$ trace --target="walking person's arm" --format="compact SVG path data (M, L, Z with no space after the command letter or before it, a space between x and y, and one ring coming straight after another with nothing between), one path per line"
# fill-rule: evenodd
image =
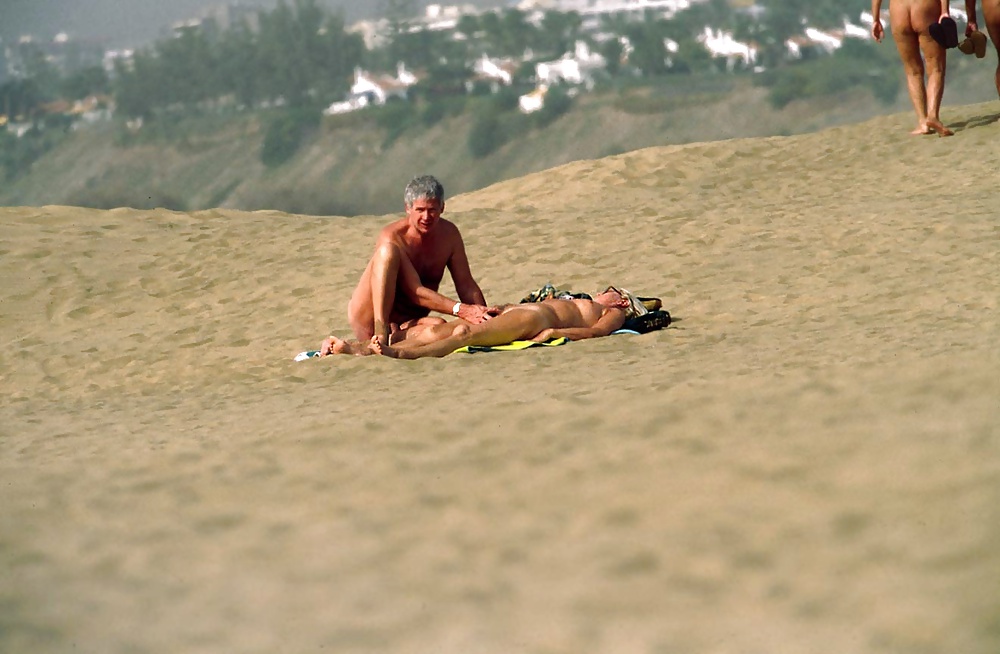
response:
M876 41L880 43L882 40L884 35L884 31L881 20L881 10L882 0L872 0L872 12L873 19L872 34Z
M965 0L965 7L967 15L967 24L965 32L965 36L969 36L974 32L978 31L977 6L976 0Z

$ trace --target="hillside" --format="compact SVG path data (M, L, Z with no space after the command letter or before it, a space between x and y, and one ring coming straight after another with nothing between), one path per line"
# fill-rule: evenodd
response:
M571 110L545 129L518 136L484 159L473 159L466 144L475 116L468 112L427 127L412 128L390 142L384 129L360 115L327 119L291 160L276 168L265 168L259 157L264 132L261 116L205 117L184 123L182 137L136 139L124 146L119 127L105 125L76 131L60 146L35 162L30 172L0 190L0 206L72 205L100 208L126 207L195 210L211 208L270 209L317 215L377 214L398 210L402 185L415 174L433 172L443 180L452 195L572 161L596 158L650 146L812 132L825 127L856 122L881 114L909 111L904 91L890 107L879 103L864 89L839 96L793 102L777 112L768 104L766 89L754 87L749 79L720 76L701 80L674 77L649 88L580 96ZM994 97L986 66L958 58L949 76L944 117L947 122L949 105L987 101Z

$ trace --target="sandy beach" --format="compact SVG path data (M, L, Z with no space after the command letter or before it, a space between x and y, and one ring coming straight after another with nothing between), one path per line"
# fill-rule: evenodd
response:
M491 303L515 301L546 282L586 292L611 283L660 298L677 321L666 330L524 351L402 361L373 357L291 361L330 334L349 335L345 306L386 217L302 216L276 212L95 210L58 206L0 209L0 652L543 654L996 654L1000 638L1000 103L947 108L955 138L910 137L910 113L801 136L748 139L655 148L571 164L448 199L446 214L464 233L473 272Z

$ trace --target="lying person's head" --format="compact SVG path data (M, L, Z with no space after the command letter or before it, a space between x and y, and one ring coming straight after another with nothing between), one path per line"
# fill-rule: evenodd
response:
M626 318L632 318L649 312L640 299L627 289L610 286L603 291L597 294L593 297L593 301L610 308L615 308L622 309L626 314Z

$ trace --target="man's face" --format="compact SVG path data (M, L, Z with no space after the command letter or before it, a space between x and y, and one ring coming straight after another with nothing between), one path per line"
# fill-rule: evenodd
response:
M436 226L444 209L444 203L434 199L419 198L413 201L413 203L405 207L407 217L410 227L421 233L428 233Z

